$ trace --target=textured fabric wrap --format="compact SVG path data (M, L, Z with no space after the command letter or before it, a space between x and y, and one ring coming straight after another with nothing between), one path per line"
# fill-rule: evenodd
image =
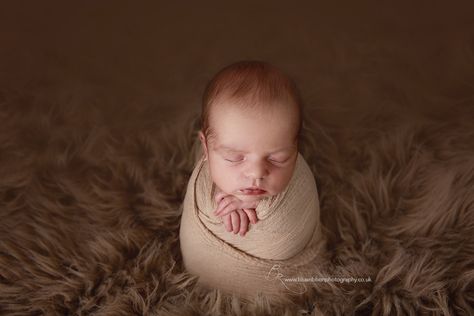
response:
M324 242L321 235L319 202L317 189L313 174L302 156L298 154L294 172L288 185L280 194L262 199L255 210L259 221L255 224L250 224L249 230L244 237L226 231L221 218L211 214L217 205L214 199L215 187L210 176L208 162L202 158L197 163L189 181L184 201L180 230L180 245L185 267L188 272L199 277L199 283L208 287L216 288L245 297L251 297L259 292L267 296L279 296L285 292L292 294L302 293L307 289L304 282L291 282L287 279L307 275L311 270L323 248Z

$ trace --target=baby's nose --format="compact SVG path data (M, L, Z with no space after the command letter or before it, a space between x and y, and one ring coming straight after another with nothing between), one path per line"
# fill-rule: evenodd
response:
M263 179L267 176L268 172L268 171L265 165L260 163L252 165L246 172L246 177L253 179L258 179L262 180Z

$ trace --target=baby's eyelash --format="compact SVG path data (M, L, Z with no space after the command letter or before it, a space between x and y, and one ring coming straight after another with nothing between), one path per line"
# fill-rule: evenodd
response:
M278 163L284 163L288 161L291 157L287 157L289 158L284 158L283 160L279 159L281 160L277 160L269 158L270 161Z
M233 163L238 162L239 162L243 160L244 159L237 160L223 159L229 162L235 162Z
M272 159L269 159L267 160L273 163L279 164L283 164L289 160L289 159L289 158L282 161L280 161ZM244 158L234 160L230 159L224 158L224 160L229 162L234 163L240 162L244 160Z
M268 160L275 164L279 164L282 165L286 163L289 159L287 159L283 161L278 161L270 159Z
M271 159L268 160L275 163L283 163L286 161L279 161Z

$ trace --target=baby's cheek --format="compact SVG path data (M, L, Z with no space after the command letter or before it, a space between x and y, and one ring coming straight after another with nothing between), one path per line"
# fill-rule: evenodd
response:
M279 176L275 178L274 186L276 193L275 191L276 194L280 193L285 189L289 182L291 178L291 173L286 172L286 173L279 174Z
M235 172L235 171L225 167L220 166L220 167L215 169L214 172L213 181L221 185L223 189L228 190L226 191L232 190L239 186L239 178L238 173Z

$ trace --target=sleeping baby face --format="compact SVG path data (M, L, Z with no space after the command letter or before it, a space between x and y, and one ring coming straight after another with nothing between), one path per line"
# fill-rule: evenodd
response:
M210 174L215 184L221 191L235 196L243 201L253 201L262 199L263 197L275 195L283 191L291 179L298 153L297 142L295 138L297 132L296 115L294 108L283 106L275 106L271 110L257 109L244 109L230 103L213 108L210 119L210 125L216 136L211 140L206 140L201 131L200 136L206 158L208 159Z

